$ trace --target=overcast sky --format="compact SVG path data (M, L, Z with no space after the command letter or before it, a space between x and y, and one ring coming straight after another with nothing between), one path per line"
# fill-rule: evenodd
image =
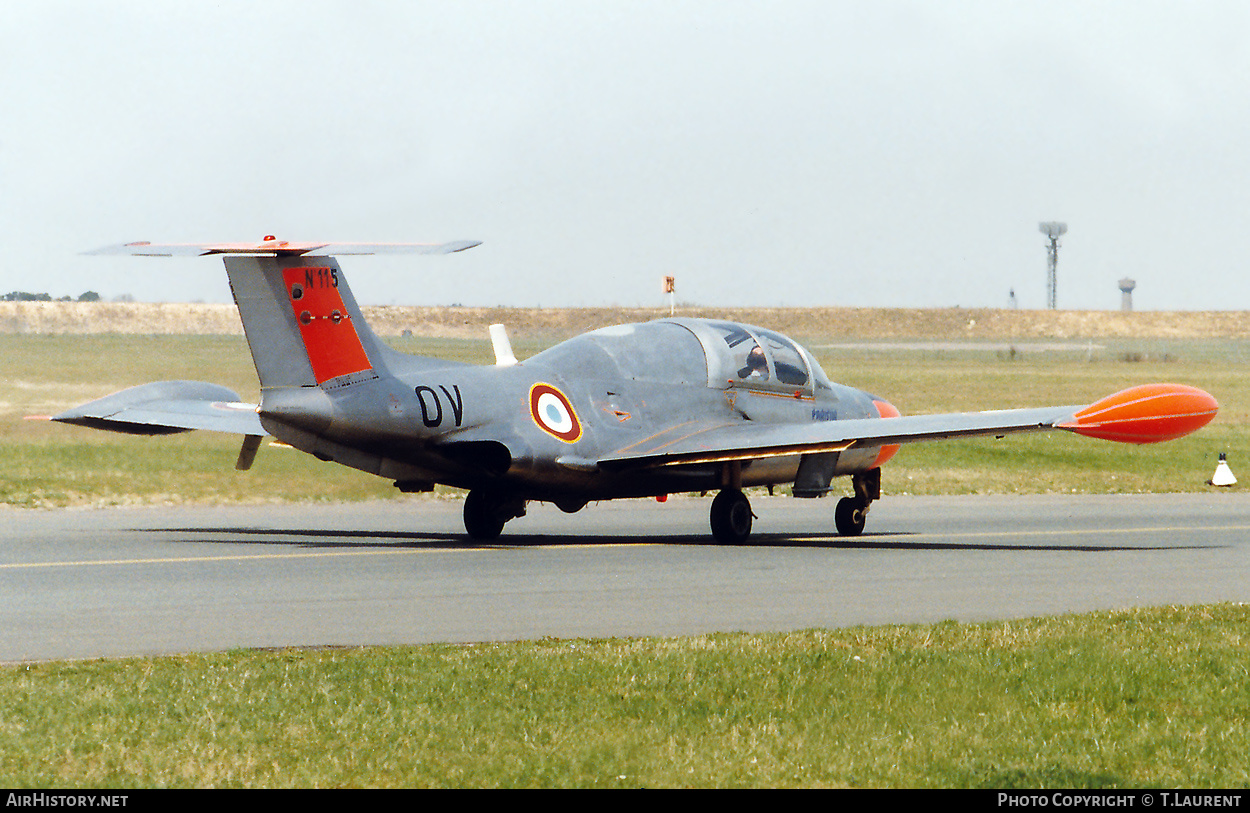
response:
M1068 222L1059 258L1058 304L1064 309L1117 309L1120 277L1136 278L1138 310L1250 308L1250 5L1243 2L872 2L519 0L226 2L0 0L5 39L0 62L0 289L132 296L143 301L230 301L221 260L84 257L79 252L125 241L241 241L273 234L291 240L388 241L483 240L483 246L449 257L343 258L353 289L364 304L664 305L660 277L676 275L679 300L702 305L1007 306L1012 288L1024 309L1046 306L1046 252L1038 221Z

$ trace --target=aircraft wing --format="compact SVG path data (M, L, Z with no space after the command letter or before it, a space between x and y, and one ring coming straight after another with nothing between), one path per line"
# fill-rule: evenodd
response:
M811 453L842 451L855 447L876 447L960 437L1062 429L1089 436L1134 443L1154 443L1186 435L1211 421L1219 407L1214 398L1200 389L1174 384L1153 384L1131 388L1087 406L1079 405L867 419L854 419L795 424L768 424L748 422L692 422L679 425L613 452L597 460L601 467L663 466L743 460Z
M598 463L605 468L622 468L634 465L659 466L755 459L800 454L841 451L854 447L882 446L966 436L993 435L1052 429L1072 417L1082 406L972 413L958 413L888 418L841 420L799 424L765 424L742 421L730 423L691 422L677 426L601 458Z
M55 421L132 434L166 434L194 430L205 430L256 436L268 435L261 425L255 404L242 403L238 394L225 387L209 383L192 381L160 381L133 387L70 409L51 417Z
M444 254L458 252L480 245L480 241L459 241L437 244L397 243L368 243L288 242L269 237L257 243L155 244L144 241L103 247L84 253L91 255L166 256L197 256L229 254L294 256L299 255L321 256L387 254Z

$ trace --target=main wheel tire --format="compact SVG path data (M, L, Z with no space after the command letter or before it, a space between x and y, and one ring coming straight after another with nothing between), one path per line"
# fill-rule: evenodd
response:
M554 503L562 512L571 514L579 512L588 504L588 500L574 497L557 499Z
M753 516L748 499L740 490L727 489L720 492L713 501L710 516L712 533L717 542L728 545L743 544L751 534Z
M502 532L505 523L498 499L492 493L478 489L470 490L465 500L463 516L466 531L472 539L485 541L498 538Z
M856 498L844 497L837 503L835 511L835 524L839 534L845 536L858 536L864 531L866 517L866 507L862 501Z

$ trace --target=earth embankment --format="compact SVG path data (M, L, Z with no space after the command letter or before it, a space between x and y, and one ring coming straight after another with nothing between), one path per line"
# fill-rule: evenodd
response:
M936 339L996 340L1118 338L1250 338L1250 311L1166 312L1055 311L953 308L913 309L867 308L677 308L677 315L721 318L764 326L798 337L828 336L873 340ZM33 302L0 302L0 333L57 334L119 333L124 334L239 334L243 331L234 305L220 304ZM487 326L497 322L507 325L511 335L518 338L561 338L603 326L666 317L666 310L630 308L510 308L365 306L364 317L378 334L452 338L485 338Z

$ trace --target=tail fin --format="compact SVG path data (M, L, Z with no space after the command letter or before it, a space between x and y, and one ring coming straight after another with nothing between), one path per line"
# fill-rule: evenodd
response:
M229 256L224 261L262 388L312 386L340 380L345 383L373 378L385 370L385 349L366 323L334 257L277 257Z

